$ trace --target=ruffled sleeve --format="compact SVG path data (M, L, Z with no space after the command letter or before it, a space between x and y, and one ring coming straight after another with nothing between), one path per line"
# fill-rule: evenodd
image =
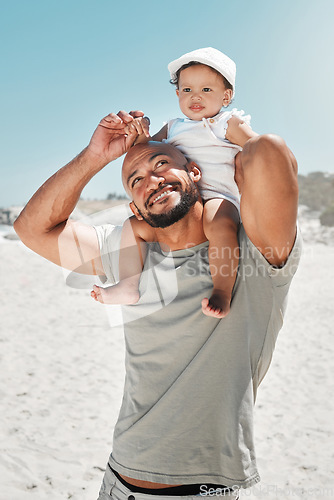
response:
M218 121L219 125L219 130L220 134L219 134L222 139L225 139L226 132L228 127L228 122L232 116L236 116L244 122L249 126L252 126L250 125L251 119L251 115L246 115L244 111L245 110L239 110L235 108L234 107L231 111L227 111L222 113Z

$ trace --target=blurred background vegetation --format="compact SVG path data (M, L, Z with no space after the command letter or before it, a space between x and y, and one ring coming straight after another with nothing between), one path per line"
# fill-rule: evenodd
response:
M323 226L334 226L334 174L331 174L319 171L311 173L306 176L302 175L298 175L299 191L299 204L307 206L311 210L319 212L320 221Z

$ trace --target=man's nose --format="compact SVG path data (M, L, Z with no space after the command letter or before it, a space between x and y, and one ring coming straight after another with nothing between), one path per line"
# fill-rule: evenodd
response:
M165 178L159 174L155 172L153 172L148 176L147 181L147 188L150 190L154 190L158 187L165 182Z

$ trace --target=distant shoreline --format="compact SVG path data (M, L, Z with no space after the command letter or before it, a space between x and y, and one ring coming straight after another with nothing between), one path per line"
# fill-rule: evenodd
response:
M90 200L79 200L76 209L81 213L85 215L89 215L114 207L114 206L128 204L130 199L125 198L123 199L118 199ZM6 230L6 226L11 227L18 216L24 207L22 206L13 206L5 208L0 208L0 231L2 232Z

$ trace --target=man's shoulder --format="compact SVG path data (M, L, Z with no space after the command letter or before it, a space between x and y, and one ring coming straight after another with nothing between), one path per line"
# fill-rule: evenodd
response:
M116 225L109 223L105 224L93 226L97 234L99 240L100 246L105 245L110 245L114 247L119 241L122 230L122 225Z
M115 283L118 279L118 272L119 252L121 241L122 225L105 224L93 226L97 235L101 258L104 272L110 282Z

